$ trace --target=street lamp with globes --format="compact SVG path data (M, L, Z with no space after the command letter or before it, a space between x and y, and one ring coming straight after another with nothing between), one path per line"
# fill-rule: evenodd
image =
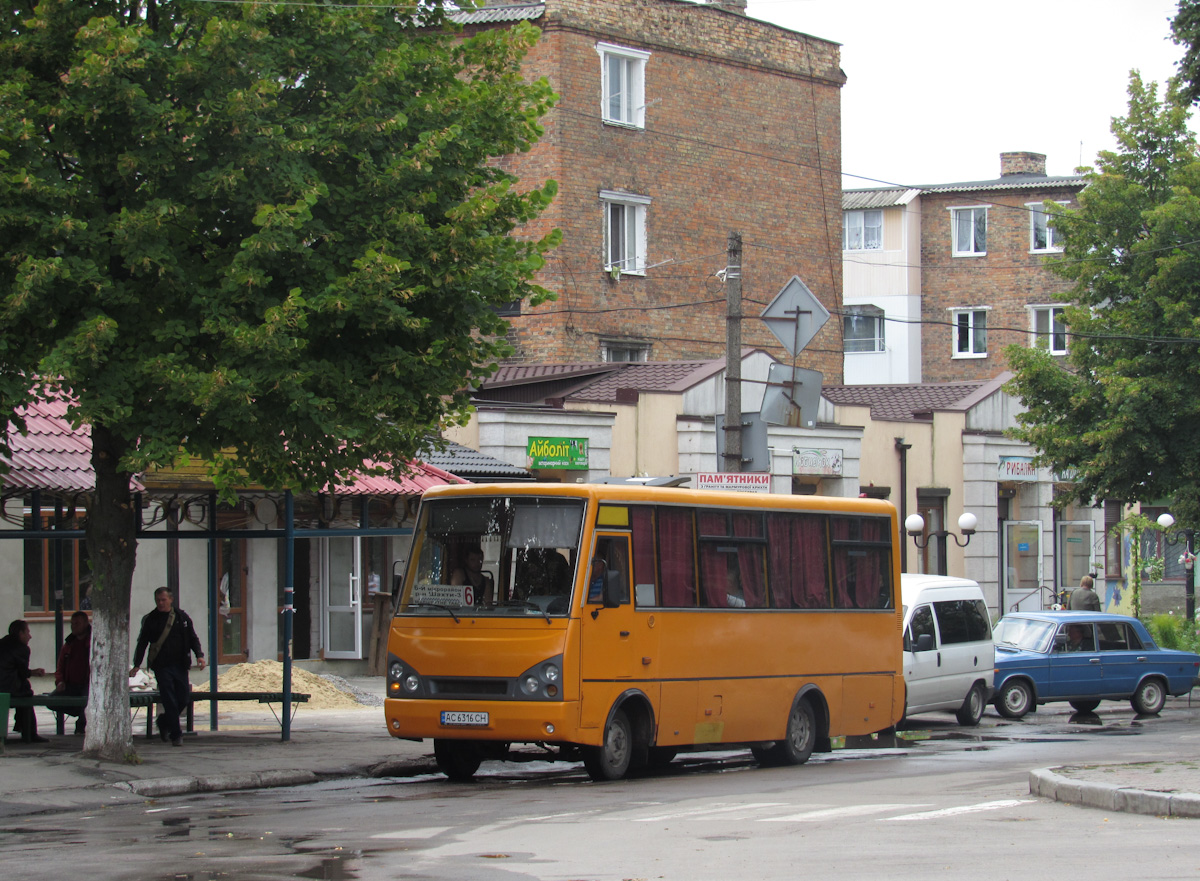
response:
M958 518L958 525L964 539L960 541L958 535L947 530L934 531L923 537L926 521L918 514L913 514L905 519L905 530L912 537L916 547L923 549L927 547L931 539L937 539L939 575L946 576L948 572L947 550L949 537L953 537L958 547L966 547L977 528L977 518L973 513L965 512Z
M1182 538L1185 543L1185 552L1182 558L1185 568L1185 607L1187 619L1190 623L1195 620L1195 561L1194 544L1195 530L1191 528L1185 528L1171 535L1166 533L1175 525L1175 519L1171 514L1163 512L1157 519L1157 523L1164 531L1164 541L1170 545L1176 545Z

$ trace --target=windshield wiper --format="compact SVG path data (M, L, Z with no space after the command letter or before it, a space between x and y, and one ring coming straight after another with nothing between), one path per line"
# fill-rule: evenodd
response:
M454 619L455 623L459 623L459 617L452 608L446 605L431 603L409 603L407 608L420 607L426 607L440 609L445 611Z

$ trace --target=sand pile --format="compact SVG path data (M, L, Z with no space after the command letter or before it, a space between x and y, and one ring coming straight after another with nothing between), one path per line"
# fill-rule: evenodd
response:
M261 660L253 663L242 663L233 666L218 675L218 691L256 691L281 692L283 687L283 664L274 660ZM361 708L365 705L352 693L341 690L331 682L320 676L293 665L292 670L291 690L295 693L306 693L310 695L309 701L299 705L300 708L325 709L352 709Z

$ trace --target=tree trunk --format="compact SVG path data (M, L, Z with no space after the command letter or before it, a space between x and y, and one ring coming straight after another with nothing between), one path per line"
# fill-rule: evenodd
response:
M90 594L93 610L90 686L87 714L88 720L83 751L85 755L111 761L133 761L132 728L128 700L128 674L130 666L130 606L132 579L136 558L136 532L139 512L135 511L130 485L131 474L117 469L129 444L101 426L92 425L92 461L96 484L88 511L86 527L86 541L94 578Z

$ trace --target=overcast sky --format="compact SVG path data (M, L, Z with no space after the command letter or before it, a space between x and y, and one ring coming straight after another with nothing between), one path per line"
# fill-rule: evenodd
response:
M1097 152L1114 148L1109 121L1127 112L1128 73L1132 69L1161 84L1174 73L1183 50L1171 41L1169 23L1176 10L1176 0L1020 0L969 3L961 0L749 0L748 15L841 44L842 68L849 80L842 90L843 185L848 188L878 186L882 183L927 184L998 178L1000 152L1029 151L1046 154L1049 174L1071 174L1080 163L1093 166Z

